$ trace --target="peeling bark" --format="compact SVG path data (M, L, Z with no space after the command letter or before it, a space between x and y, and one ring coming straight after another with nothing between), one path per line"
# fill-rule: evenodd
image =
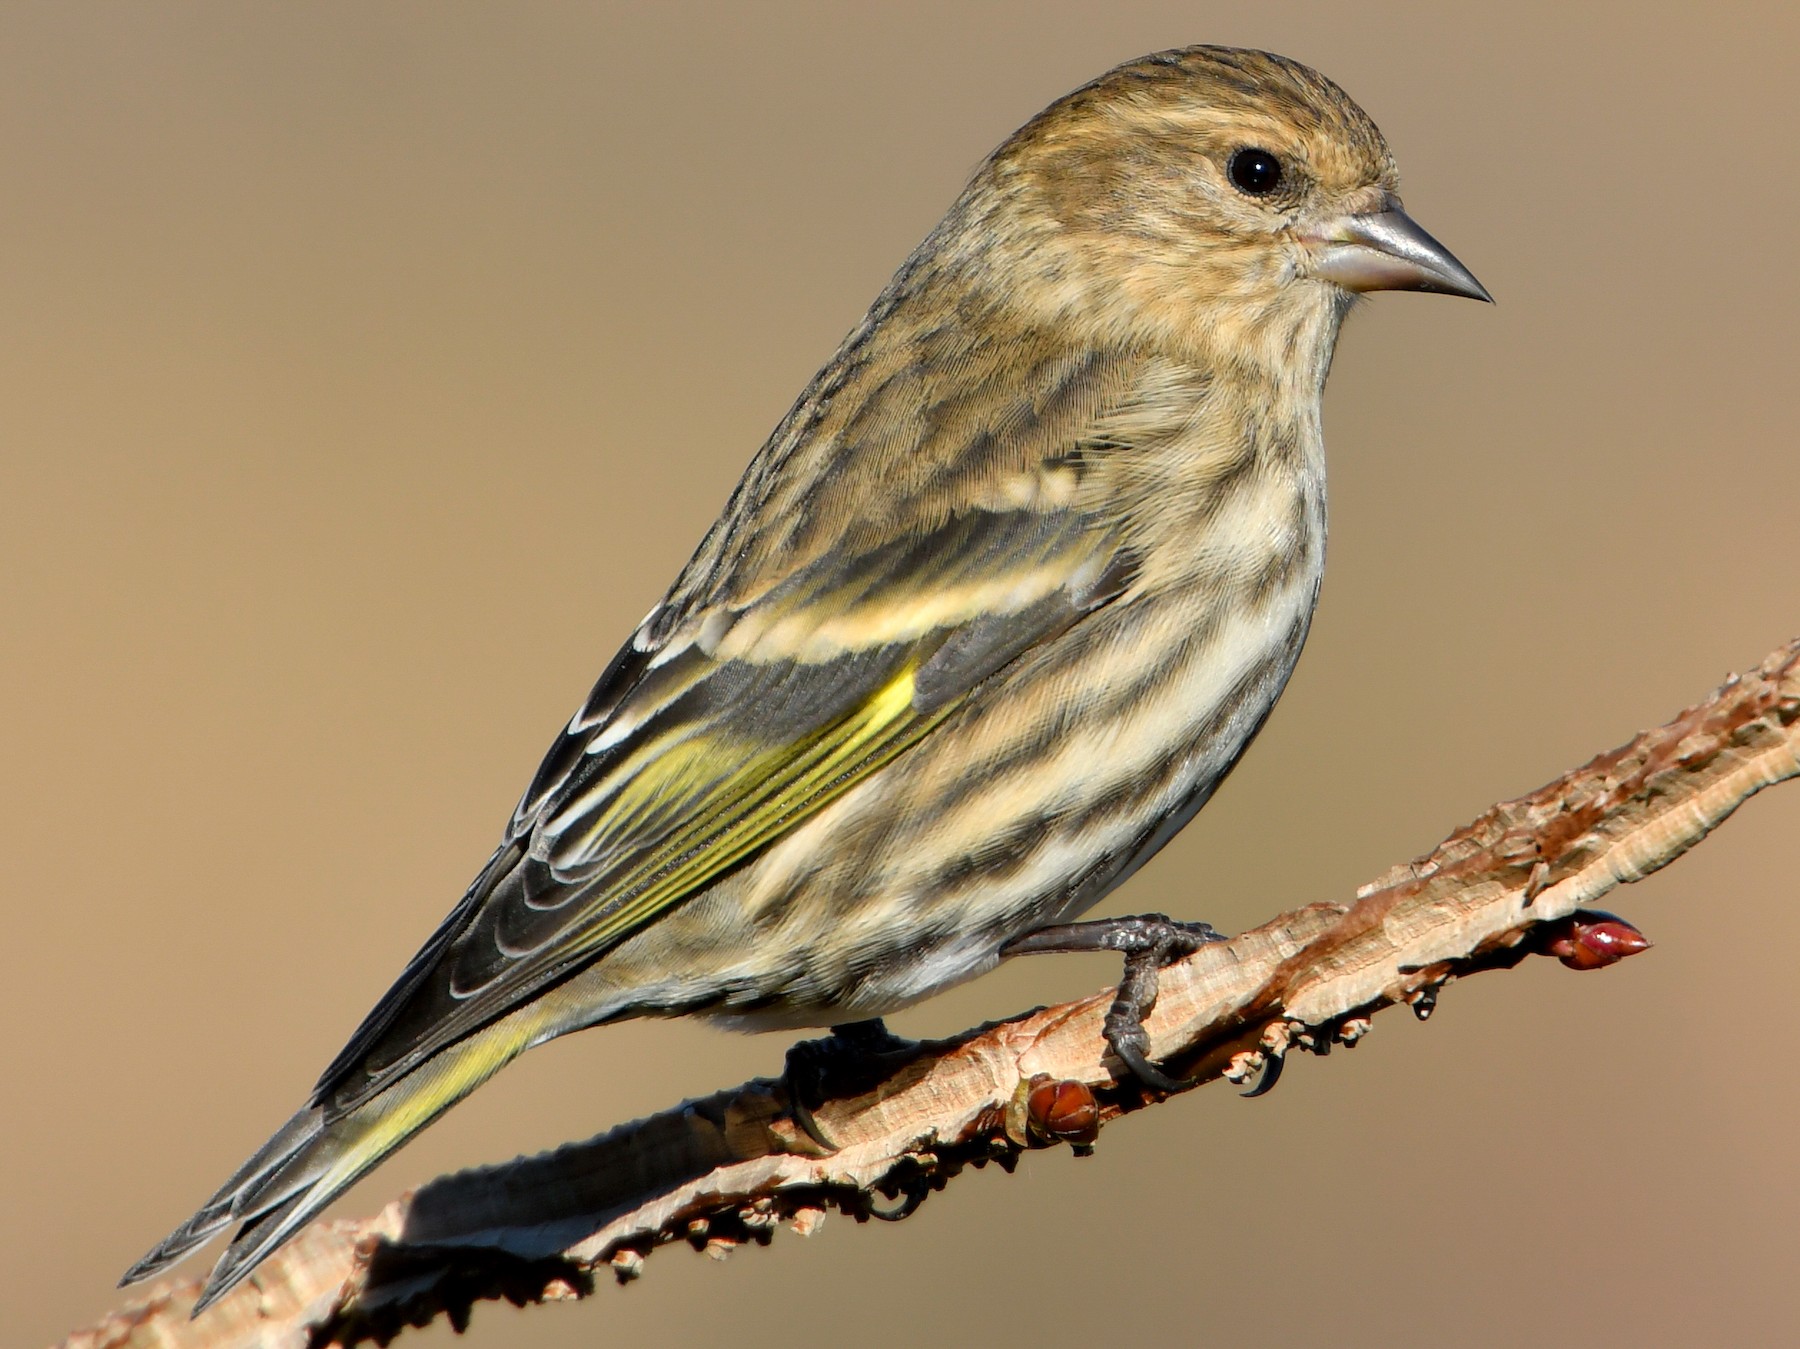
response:
M1083 1148L1102 1123L1159 1101L1106 1052L1100 1033L1111 990L937 1042L866 1095L828 1101L813 1116L840 1148L828 1155L795 1126L781 1083L759 1079L540 1156L440 1178L396 1200L373 1220L314 1224L199 1320L186 1319L202 1280L172 1280L64 1343L65 1349L223 1349L227 1346L320 1346L386 1339L443 1315L461 1327L476 1300L505 1298L517 1304L584 1297L608 1277L630 1281L656 1247L681 1241L720 1257L743 1243L766 1244L781 1224L808 1235L831 1208L863 1220L902 1217L966 1167L995 1162L1010 1171L1022 1149L1067 1141ZM1570 918L1619 885L1640 879L1681 856L1760 789L1800 774L1800 639L1670 721L1526 796L1494 807L1426 855L1365 885L1350 905L1310 904L1168 967L1148 1026L1151 1057L1200 1082L1276 1073L1285 1054L1357 1041L1376 1012L1402 1003L1426 1017L1445 983L1482 970L1508 968L1541 949L1569 959Z

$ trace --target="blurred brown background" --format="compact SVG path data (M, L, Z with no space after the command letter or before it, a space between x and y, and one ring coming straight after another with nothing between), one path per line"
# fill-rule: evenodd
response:
M1800 210L1791 89L1800 20L1771 6L1341 5L1142 3L892 6L885 15L830 6L9 4L0 9L0 608L7 1086L0 1100L0 1299L7 1343L42 1344L115 1304L116 1273L204 1197L286 1114L479 864L547 740L685 557L768 428L989 148L1046 101L1124 57L1197 40L1268 46L1342 81L1387 131L1407 178L1409 207L1484 279L1501 304L1384 296L1352 319L1332 383L1333 557L1312 647L1262 742L1215 805L1106 911L1162 909L1235 927L1353 887L1477 813L1665 717L1800 628L1795 552ZM473 1345L913 1343L1765 1343L1789 1335L1800 1175L1794 1140L1800 786L1758 800L1691 858L1618 898L1659 946L1617 971L1577 977L1548 961L1453 988L1428 1028L1391 1014L1356 1054L1298 1062L1266 1101L1212 1089L1111 1129L1091 1162L1057 1152L962 1181L899 1229L827 1228L717 1266L677 1249L652 1260L640 1285L570 1308L476 1310ZM653 1024L576 1037L529 1056L352 1193L354 1214L441 1170L547 1146L778 1066L785 1042ZM1101 985L1108 960L1024 961L902 1018L902 1029L944 1031Z

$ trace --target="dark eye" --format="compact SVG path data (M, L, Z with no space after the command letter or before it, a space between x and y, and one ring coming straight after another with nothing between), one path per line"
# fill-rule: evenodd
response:
M1280 161L1269 151L1258 148L1244 148L1234 153L1228 165L1228 172L1232 182L1239 190L1250 196L1263 196L1272 192L1279 186L1283 176Z

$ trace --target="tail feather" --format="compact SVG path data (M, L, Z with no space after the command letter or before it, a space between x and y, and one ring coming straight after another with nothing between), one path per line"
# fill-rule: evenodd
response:
M243 1224L213 1270L194 1309L195 1315L248 1277L257 1266L357 1180L528 1047L557 1032L542 1004L530 1004L447 1049L352 1111L331 1119L321 1106L310 1105L294 1116L195 1214L128 1270L121 1283L134 1283L161 1272L234 1221Z
M156 1276L238 1218L244 1216L248 1198L259 1193L268 1179L285 1168L320 1134L323 1112L316 1107L307 1107L294 1115L193 1215L126 1271L121 1280L121 1287Z
M194 1304L191 1315L196 1316L233 1289L328 1202L331 1195L315 1203L312 1190L301 1190L270 1209L245 1222L212 1270L201 1294Z

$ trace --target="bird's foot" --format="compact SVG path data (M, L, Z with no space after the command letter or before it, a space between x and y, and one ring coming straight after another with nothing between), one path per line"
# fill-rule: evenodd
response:
M787 1052L784 1075L792 1116L797 1126L814 1142L831 1153L840 1147L822 1128L813 1113L829 1099L867 1094L921 1054L920 1043L891 1034L880 1017L831 1027L830 1036L796 1043Z
M1116 951L1124 955L1124 970L1114 1001L1103 1022L1103 1036L1119 1060L1144 1084L1164 1093L1178 1092L1194 1084L1194 1080L1169 1077L1147 1059L1148 1038L1143 1022L1156 1003L1159 969L1225 937L1206 923L1179 922L1157 914L1061 924L1043 928L1015 939L1001 948L1004 956L1049 952Z

